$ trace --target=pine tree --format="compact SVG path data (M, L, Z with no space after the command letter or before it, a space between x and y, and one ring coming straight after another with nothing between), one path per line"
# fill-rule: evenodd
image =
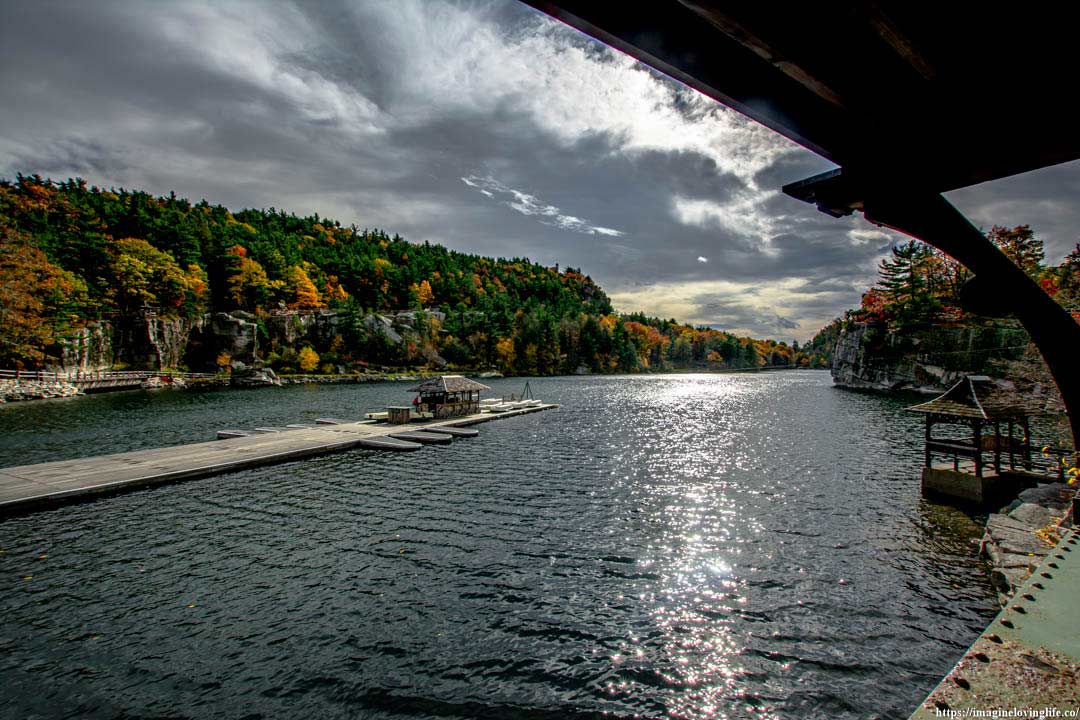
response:
M940 304L931 294L928 281L928 262L933 255L929 247L915 240L911 240L906 244L892 248L892 256L881 261L879 265L879 279L878 284L886 300L886 310L898 324L911 324L929 320Z

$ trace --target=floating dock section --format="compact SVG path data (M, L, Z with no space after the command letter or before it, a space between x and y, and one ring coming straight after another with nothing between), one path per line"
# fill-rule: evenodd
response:
M284 462L357 448L386 451L415 451L430 443L450 443L457 437L473 437L478 432L464 427L554 408L557 404L542 404L495 414L484 412L432 422L397 425L320 418L313 427L259 428L254 431L222 431L217 435L227 438L201 443L13 467L0 468L0 514L53 506L59 503L142 486L205 477L232 471Z

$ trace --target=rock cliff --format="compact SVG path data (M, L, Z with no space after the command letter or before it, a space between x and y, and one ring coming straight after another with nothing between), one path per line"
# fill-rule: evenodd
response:
M1021 361L1030 356L1033 347L1025 330L1017 324L1001 322L995 323L949 326L935 326L901 332L890 332L881 324L855 323L842 330L832 356L831 370L834 383L846 387L881 390L911 390L933 392L945 390L966 374L1000 374L1004 364Z
M130 369L170 369L185 366L193 370L213 368L220 353L227 353L232 360L256 365L272 351L309 345L320 348L327 347L343 333L346 317L336 312L293 312L260 317L243 311L213 313L194 318L170 318L149 314L115 318L83 327L62 341L60 366L52 369L92 371L110 369L119 364ZM403 334L413 331L419 316L430 316L441 321L445 316L437 311L406 311L388 315L371 314L363 318L362 324L373 332L378 331L391 346L404 342Z

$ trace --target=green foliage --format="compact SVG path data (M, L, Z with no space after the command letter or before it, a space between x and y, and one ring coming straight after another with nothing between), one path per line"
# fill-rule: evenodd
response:
M0 179L0 226L18 234L20 249L10 258L30 257L39 271L33 284L56 290L30 296L6 321L13 329L26 319L25 341L6 349L9 365L17 356L37 364L49 356L54 339L69 326L149 306L160 315L193 317L207 311L243 310L256 314L260 351L275 368L312 370L328 362L354 368L369 365L451 365L467 368L498 367L509 373L546 375L586 370L599 373L692 368L701 370L799 364L801 356L785 344L741 338L713 329L692 327L643 315L617 316L603 290L578 268L549 268L523 258L491 258L457 252L437 245L411 243L378 229L362 229L317 216L300 217L275 208L232 212L222 206L124 189L98 189L78 179L55 182L36 176L18 176L14 182ZM315 339L298 316L274 318L285 313L325 311L328 305L339 314L336 336ZM408 323L395 321L393 341L374 313L390 317L409 308L417 311ZM285 347L268 328L292 321L297 347ZM446 314L441 320L421 309L438 307ZM214 363L210 349L204 362Z
M892 248L892 255L880 262L878 287L884 297L887 310L898 325L918 324L932 318L941 303L930 291L933 281L930 276L933 253L930 247L916 240L911 240L906 244Z

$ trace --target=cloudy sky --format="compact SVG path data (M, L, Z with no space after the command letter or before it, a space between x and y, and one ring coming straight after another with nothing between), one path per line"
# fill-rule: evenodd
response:
M878 230L860 218L834 220L778 192L781 185L832 167L814 154L512 0L449 3L438 0L314 0L310 2L157 2L102 0L86 3L11 0L0 5L0 177L33 173L209 200L232 208L271 207L321 215L464 251L580 267L605 287L617 307L768 338L805 340L830 319L857 303L879 260L899 237ZM979 225L1030 223L1047 244L1049 260L1059 261L1079 236L1080 163L956 192L949 197Z

